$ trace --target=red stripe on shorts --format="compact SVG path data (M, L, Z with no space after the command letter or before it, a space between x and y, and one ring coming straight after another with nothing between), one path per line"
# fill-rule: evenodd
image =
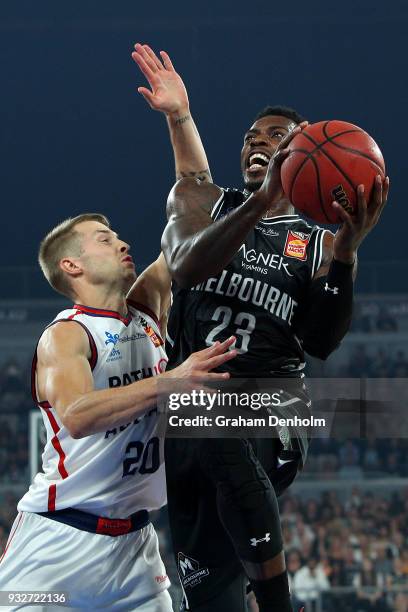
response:
M23 517L23 514L21 513L17 524L14 531L10 536L4 551L0 559L0 563L2 561L10 545L13 538L17 531L21 521Z

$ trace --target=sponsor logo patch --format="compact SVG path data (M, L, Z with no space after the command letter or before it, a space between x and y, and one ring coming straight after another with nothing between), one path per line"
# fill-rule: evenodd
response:
M119 339L119 334L112 334L108 331L105 331L105 334L107 338L107 340L105 340L105 345L109 345L111 343L115 346Z
M201 583L202 579L209 575L209 571L208 568L200 568L199 562L190 557L188 557L179 551L178 556L178 566L179 574L182 584L184 588L189 587L193 587Z
M146 334L150 339L153 343L155 347L160 347L163 343L159 336L155 333L153 329L148 323L142 316L139 316L139 322L140 324L143 328Z
M305 234L301 232L296 232L289 229L284 250L283 254L288 257L294 258L303 261L307 260L307 253L306 249L310 239L310 235Z

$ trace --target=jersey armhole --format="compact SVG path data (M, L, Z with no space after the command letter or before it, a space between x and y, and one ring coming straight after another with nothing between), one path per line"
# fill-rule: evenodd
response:
M73 322L79 324L84 330L87 334L91 351L91 356L88 360L92 371L93 371L96 365L98 357L98 353L95 341L91 333L88 329L83 323L72 318L67 318L65 319L58 319L47 325L44 331L54 325L60 322ZM45 400L40 402L37 395L36 384L36 380L35 376L38 357L37 359L38 340L32 361L31 372L31 393L33 400L36 404L40 406L45 403L49 403Z
M225 192L223 188L221 188L222 192L220 196L213 206L210 213L211 218L212 218L214 222L218 217L223 205Z

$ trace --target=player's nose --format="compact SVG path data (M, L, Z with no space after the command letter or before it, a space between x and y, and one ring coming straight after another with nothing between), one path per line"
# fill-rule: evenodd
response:
M129 252L131 247L130 246L130 245L123 241L121 241L120 252L122 253Z
M251 141L251 148L255 147L269 144L269 139L267 135L265 134L260 133L253 137Z

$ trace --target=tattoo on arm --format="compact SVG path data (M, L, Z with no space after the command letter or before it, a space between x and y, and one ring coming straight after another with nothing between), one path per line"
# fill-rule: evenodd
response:
M186 116L179 118L175 121L175 125L181 125L187 121L191 119L190 115L186 115Z
M210 171L207 167L207 169L204 169L197 172L191 171L187 172L179 171L176 176L177 181L178 180L182 178L196 178L201 181L206 181L211 180L211 176Z

